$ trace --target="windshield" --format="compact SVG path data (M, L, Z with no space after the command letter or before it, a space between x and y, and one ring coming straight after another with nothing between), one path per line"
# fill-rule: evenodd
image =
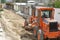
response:
M45 18L50 18L51 11L49 10L44 10L41 12L41 16Z

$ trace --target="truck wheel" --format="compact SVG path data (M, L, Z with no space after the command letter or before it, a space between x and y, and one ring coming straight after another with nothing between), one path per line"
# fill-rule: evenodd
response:
M34 37L37 37L38 26L35 26L33 29L33 33Z
M43 33L40 29L37 34L37 40L44 40L43 35Z

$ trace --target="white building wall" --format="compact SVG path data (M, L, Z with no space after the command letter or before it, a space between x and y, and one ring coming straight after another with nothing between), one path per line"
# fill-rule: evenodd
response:
M57 1L55 0L32 0L33 1L39 2L42 3L47 3ZM29 1L31 1L29 0L27 0Z
M55 10L54 19L58 21L60 24L60 8L55 8Z
M49 0L32 0L40 3L49 3L51 1Z
M18 5L14 5L14 10L17 11L18 11L19 7L18 9Z

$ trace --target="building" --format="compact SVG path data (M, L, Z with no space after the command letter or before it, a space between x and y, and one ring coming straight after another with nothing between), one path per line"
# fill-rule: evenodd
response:
M0 3L4 3L9 2L7 3L12 2L13 4L14 0L0 0Z
M40 3L49 4L51 2L55 2L57 0L32 0L35 1L38 3ZM29 1L30 0L28 0L28 1Z
M13 2L13 0L4 0L7 2Z

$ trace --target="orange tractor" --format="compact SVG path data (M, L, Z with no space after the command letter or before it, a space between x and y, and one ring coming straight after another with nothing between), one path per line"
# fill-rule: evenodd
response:
M32 15L29 20L29 24L28 23L26 24L30 25L29 27L33 29L34 36L38 37L37 38L37 40L43 40L45 39L50 40L48 39L52 40L55 39L56 40L60 40L60 30L58 29L59 25L57 21L55 20L54 19L54 8L47 7L43 7L37 6L33 8L32 11ZM25 21L25 23L26 23L26 22Z

